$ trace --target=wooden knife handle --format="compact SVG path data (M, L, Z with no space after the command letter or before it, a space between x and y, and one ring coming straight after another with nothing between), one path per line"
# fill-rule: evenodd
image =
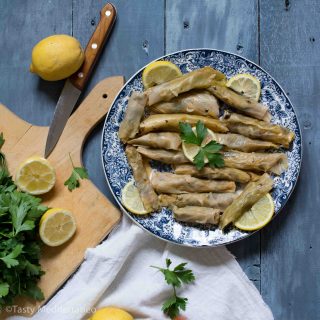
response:
M74 74L70 78L71 83L81 91L83 90L90 76L95 64L97 61L103 49L103 47L108 37L116 19L116 9L111 3L107 3L104 7L100 12L100 20L96 28L87 45L84 53L85 55L84 62L79 70Z

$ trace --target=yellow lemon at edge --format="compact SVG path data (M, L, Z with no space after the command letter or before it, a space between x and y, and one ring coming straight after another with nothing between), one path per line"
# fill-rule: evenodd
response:
M30 66L30 71L39 75L43 80L53 81L60 80L68 77L77 71L84 61L84 52L78 40L71 36L67 35L54 35L43 39L35 45L32 51L32 62Z
M130 314L123 310L118 308L112 307L106 307L101 309L100 309L95 312L90 319L91 320L134 320L134 319Z

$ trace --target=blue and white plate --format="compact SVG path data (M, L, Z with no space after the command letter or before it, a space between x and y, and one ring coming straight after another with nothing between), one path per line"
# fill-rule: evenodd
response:
M133 176L125 155L123 146L118 137L119 125L123 119L129 96L132 91L142 91L143 87L141 79L143 67L126 83L115 99L105 120L102 137L102 161L107 181L116 200L124 212L143 229L164 240L178 244L195 247L216 246L230 243L250 236L253 232L245 232L235 229L225 233L215 227L207 225L203 226L183 223L177 221L173 218L171 210L164 208L160 211L147 216L138 216L127 211L121 204L121 190ZM275 215L279 214L289 198L296 184L300 169L302 153L301 135L298 121L293 106L282 88L269 74L256 64L240 56L219 50L207 49L192 49L177 52L161 57L157 60L166 60L174 63L185 73L206 66L210 66L224 73L228 78L239 73L249 73L256 77L260 80L262 88L261 95L261 102L269 107L272 117L272 122L288 128L294 132L296 137L290 150L286 151L289 161L289 169L280 176L274 178L275 183L272 195L275 205ZM158 163L152 163L159 170L168 170L168 166L164 166Z

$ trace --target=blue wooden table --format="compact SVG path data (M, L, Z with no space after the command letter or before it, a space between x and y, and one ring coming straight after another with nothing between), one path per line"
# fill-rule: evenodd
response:
M320 41L319 24L320 0L118 0L114 0L118 13L118 21L86 92L90 90L99 80L111 75L124 75L127 79L138 69L150 61L166 53L188 48L205 47L226 50L242 55L258 63L277 79L286 91L296 108L302 129L304 154L302 171L297 187L289 202L281 214L261 232L243 241L229 246L248 276L257 286L266 302L272 309L276 319L320 319L320 283L318 273L320 269L319 244L320 219L319 214L320 202L319 189L320 171L318 167L320 156L320 105ZM99 18L99 12L105 2L101 0L0 0L0 101L26 120L38 125L49 125L63 82L52 83L43 81L28 71L32 48L40 39L49 35L63 33L75 36L85 46ZM100 162L100 143L101 125L92 134L84 150L84 160L93 182L111 199Z

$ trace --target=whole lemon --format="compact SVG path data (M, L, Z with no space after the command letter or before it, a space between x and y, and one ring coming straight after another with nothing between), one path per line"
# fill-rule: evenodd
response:
M52 81L60 80L68 77L78 70L84 61L84 52L78 40L71 36L67 35L54 35L43 39L35 45L32 51L32 62L30 66L30 71L37 74L45 80Z
M91 320L134 320L134 319L130 314L123 310L118 308L112 307L106 307L101 309L100 309L95 312L90 319Z

